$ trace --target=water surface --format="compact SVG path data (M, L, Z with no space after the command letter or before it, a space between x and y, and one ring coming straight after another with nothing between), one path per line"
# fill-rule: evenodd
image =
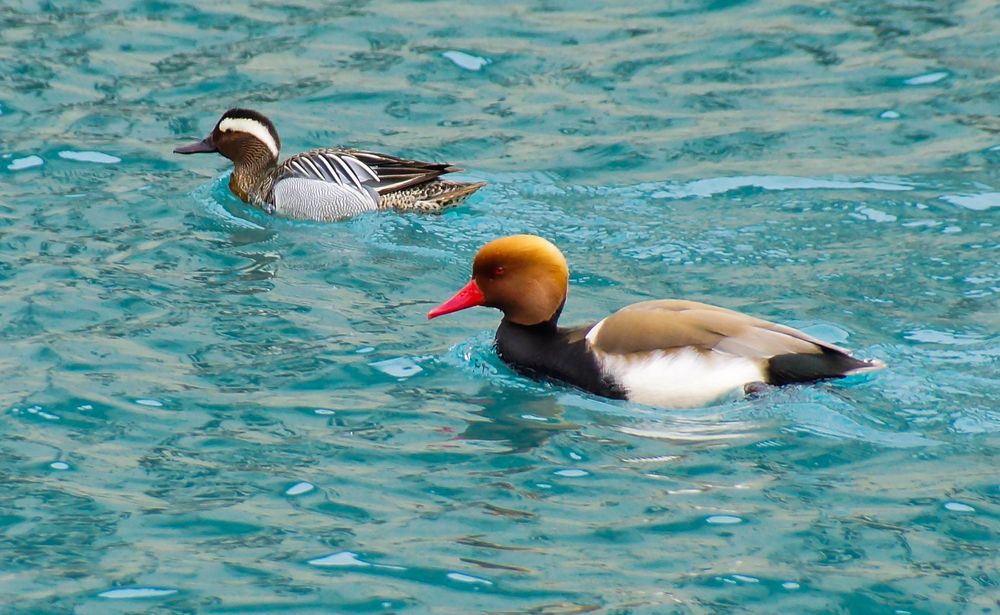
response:
M995 2L639 2L626 7L576 2L474 3L160 2L94 1L69 4L18 2L1 9L0 166L0 355L2 602L10 612L96 613L397 612L651 613L802 612L889 613L998 613L1000 365L1000 153ZM661 296L699 299L786 323L890 364L887 372L837 383L785 388L756 398L674 413L606 400L513 375L490 350L496 312L471 311L427 323L423 314L465 282L476 248L500 234L541 233L561 246L573 268L566 323L599 318L627 303ZM286 153L339 143L460 164L467 178L491 182L465 205L440 216L370 215L334 225L276 220L255 212L228 194L222 158L174 156L172 148L204 135L224 109L238 105L256 108L276 121Z

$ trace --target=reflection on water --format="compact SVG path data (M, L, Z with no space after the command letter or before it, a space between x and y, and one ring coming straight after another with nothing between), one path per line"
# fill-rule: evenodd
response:
M510 452L525 452L542 445L550 438L561 431L578 429L578 425L566 421L563 417L563 409L555 399L549 397L532 400L482 397L477 401L483 406L482 410L473 411L466 427L459 437L474 440L501 441L510 446ZM469 403L476 404L476 398L470 398Z

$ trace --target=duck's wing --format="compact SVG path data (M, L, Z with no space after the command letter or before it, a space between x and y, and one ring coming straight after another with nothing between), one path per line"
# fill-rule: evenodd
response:
M373 207L377 207L379 202L379 194L376 187L381 180L376 170L355 156L351 150L337 149L317 149L295 155L287 159L280 166L275 184L288 179L304 180L323 183L325 192L332 190L343 193L345 198L354 197L370 203Z
M624 308L595 325L586 336L595 352L617 355L627 355L657 352L669 353L684 349L696 349L704 352L715 351L759 362L766 366L771 382L775 384L837 377L884 367L880 361L865 361L852 357L846 350L815 338L793 328L760 319L727 309L691 301L659 300L638 303Z
M341 148L314 149L295 155L283 162L280 169L282 177L295 177L335 183L352 190L372 192L377 195L401 190L431 181L444 174L462 170L445 163L432 163L400 158L391 155L362 150Z
M445 163L434 163L405 159L382 153L350 149L352 150L340 150L345 155L358 161L373 171L377 178L375 182L370 185L381 194L402 190L409 187L429 182L444 174L463 170Z

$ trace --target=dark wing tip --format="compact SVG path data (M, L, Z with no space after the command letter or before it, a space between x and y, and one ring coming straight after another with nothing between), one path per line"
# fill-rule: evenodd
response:
M822 353L790 353L771 357L767 363L769 383L779 385L800 382L809 382L818 380L842 378L846 376L867 373L885 368L886 364L879 359L863 360L837 350L824 348Z

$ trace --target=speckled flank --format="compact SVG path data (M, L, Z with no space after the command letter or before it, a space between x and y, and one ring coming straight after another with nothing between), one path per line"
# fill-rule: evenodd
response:
M435 213L460 204L473 193L483 186L486 182L479 182L470 184L443 180L436 180L431 182L406 189L381 195L380 208L429 213Z

